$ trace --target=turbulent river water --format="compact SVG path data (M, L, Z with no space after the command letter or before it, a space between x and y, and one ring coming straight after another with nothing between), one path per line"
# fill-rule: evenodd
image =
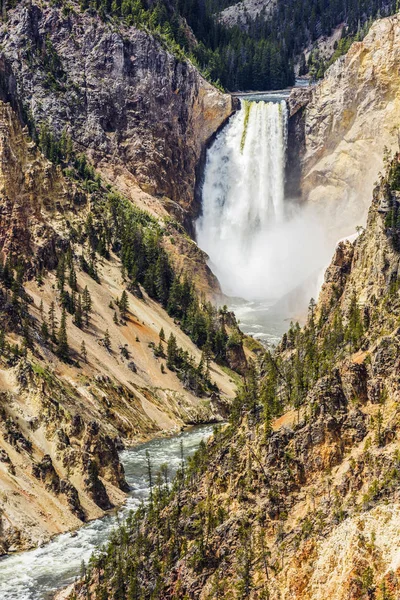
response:
M172 437L156 439L131 449L122 452L121 457L125 470L127 482L132 489L124 506L115 514L91 522L77 531L73 538L70 533L57 536L49 543L40 548L11 556L0 561L0 600L46 600L52 597L54 591L72 582L79 574L82 560L87 561L94 550L105 542L119 519L123 519L130 510L137 508L141 501L148 497L149 491L147 473L146 451L148 450L154 472L158 471L162 464L168 464L170 475L174 475L181 461L181 442L185 458L194 453L202 439L208 438L212 434L213 426L207 425L192 428Z

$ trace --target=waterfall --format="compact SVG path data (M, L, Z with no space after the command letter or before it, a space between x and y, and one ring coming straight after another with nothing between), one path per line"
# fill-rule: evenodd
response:
M268 232L285 219L284 192L284 177L287 119L286 101L277 102L242 102L242 109L233 116L229 123L217 137L207 154L203 192L202 214L196 224L198 244L209 254L212 265L223 286L228 293L249 297L255 295L254 274L266 257L260 256L260 242L268 237Z
M296 203L284 198L285 156L287 141L287 111L286 102L278 97L278 101L244 101L240 110L230 120L217 136L207 153L202 194L202 213L196 223L197 244L210 256L210 266L219 279L223 290L226 294L250 300L265 300L274 302L294 290L300 310L304 308L298 289L303 286L303 298L314 294L314 278L324 264L329 261L332 247L324 234L326 229L316 206L301 207Z

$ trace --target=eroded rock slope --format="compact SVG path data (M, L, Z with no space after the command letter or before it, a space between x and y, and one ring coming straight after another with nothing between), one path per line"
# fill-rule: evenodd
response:
M171 493L160 485L146 514L140 513L115 534L106 550L96 559L88 582L76 584L75 593L83 599L89 591L105 597L176 598L237 598L366 600L396 598L400 590L400 564L398 551L400 519L399 409L399 265L400 163L397 155L374 192L366 229L353 244L340 244L327 273L318 305L311 301L308 322L304 328L293 325L274 354L267 353L240 392L230 425L204 446L178 478Z

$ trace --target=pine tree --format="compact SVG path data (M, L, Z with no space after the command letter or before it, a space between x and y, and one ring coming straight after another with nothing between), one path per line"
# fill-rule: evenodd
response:
M68 280L71 290L76 291L74 292L78 291L77 284L77 278L75 270L74 265L75 264L71 263L69 275L69 280Z
M160 340L161 340L165 342L165 333L163 327L160 329L159 336Z
M155 354L158 357L165 357L164 349L162 343L160 339L158 346L156 347Z
M90 315L92 306L92 302L90 294L88 289L86 285L85 287L82 296L82 307L83 313L85 317L86 322L86 326L89 326Z
M167 367L171 370L173 370L176 364L176 362L178 354L178 349L176 339L172 332L168 340L167 349Z
M203 378L204 374L204 352L202 352L201 358L198 366L197 369L198 374L200 378Z
M87 355L86 346L84 340L82 340L81 347L81 354L83 359L86 364L87 362Z
M67 336L66 325L66 311L64 307L63 309L61 318L60 327L58 333L58 340L57 355L63 360L68 360L69 356L69 349Z
M39 310L41 320L43 321L44 319L44 310L43 301L41 298Z
M171 278L170 269L167 258L165 252L162 251L159 255L156 263L155 270L155 289L157 298L162 305L166 307L167 303L169 294L169 290L171 283Z
M116 311L114 311L113 320L113 321L117 326L119 323Z
M81 295L78 295L78 299L76 303L75 312L74 322L77 327L81 329L82 329L83 325L83 315L82 304Z
M129 309L129 302L127 292L124 290L119 301L119 307L122 319L125 319L127 313Z
M21 291L19 282L15 280L14 280L11 285L12 296L11 301L11 302L15 315L19 315L20 313L20 295Z
M49 337L49 332L47 323L44 319L41 325L41 334L44 341L47 342L47 341Z
M106 329L103 339L103 344L108 351L112 350L111 349L111 341L108 329Z
M56 274L57 278L57 286L61 293L65 292L64 291L65 283L65 256L61 255L58 262Z
M54 344L57 340L56 330L57 324L55 314L55 305L54 301L52 301L49 308L49 319L51 338Z
M33 349L33 343L30 331L30 326L29 317L25 317L24 321L23 322L23 346L28 349Z

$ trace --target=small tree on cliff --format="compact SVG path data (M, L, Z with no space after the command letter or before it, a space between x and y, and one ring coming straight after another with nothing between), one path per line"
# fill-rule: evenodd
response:
M62 315L58 335L58 344L57 353L59 357L63 360L68 360L69 356L69 348L67 336L66 325L66 311L63 307Z
M178 348L175 336L171 333L169 339L168 338L167 351L167 367L171 370L173 370L175 366L178 354Z
M121 317L126 320L126 316L129 309L129 302L127 292L124 290L119 301L119 306Z

